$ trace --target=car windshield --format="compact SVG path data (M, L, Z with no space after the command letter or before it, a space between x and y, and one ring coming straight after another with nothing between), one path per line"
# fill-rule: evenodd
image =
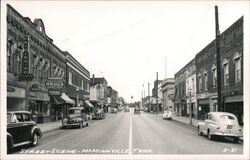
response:
M103 111L101 110L96 110L96 113L101 113Z
M221 114L220 119L227 120L225 119L234 120L236 119L232 116L230 115L222 115Z
M69 114L81 113L81 110L69 110Z
M7 122L10 122L11 118L11 114L9 113L7 113Z

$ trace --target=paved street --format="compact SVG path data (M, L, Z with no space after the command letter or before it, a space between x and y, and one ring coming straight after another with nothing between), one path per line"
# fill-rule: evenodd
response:
M38 153L42 154L44 153L51 154L49 153L97 154L231 154L242 154L243 150L243 144L236 144L228 140L209 141L206 136L198 136L197 131L194 127L188 126L175 121L162 120L160 113L157 115L141 112L141 115L134 115L132 108L130 112L119 112L116 114L107 114L105 120L91 120L89 126L81 129L76 128L74 129L62 129L46 133L42 138L37 147L28 147L24 150L19 149L14 152L15 154L24 153Z

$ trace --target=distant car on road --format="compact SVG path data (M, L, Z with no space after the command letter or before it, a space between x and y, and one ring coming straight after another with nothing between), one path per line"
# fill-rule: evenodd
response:
M7 149L9 153L13 148L18 146L30 144L31 146L35 146L38 144L38 140L42 137L42 133L40 129L37 125L35 121L34 121L31 113L27 111L14 111L10 112L7 112Z
M111 111L111 113L117 113L118 111L118 109L116 108L112 108Z
M136 107L134 110L134 114L140 114L140 108Z
M201 122L198 123L198 127L197 127L199 136L200 135L205 134L209 137L207 138L211 140L216 136L221 137L228 137L233 138L234 142L236 142L236 144L239 140L239 137L242 135L240 126L239 126L237 117L233 114L225 112L209 112L206 116L205 121Z
M127 106L126 108L125 106L124 112L130 112L130 108Z
M168 119L172 120L172 112L168 110L165 110L162 116L163 119L166 120L164 119Z
M105 114L103 109L100 108L95 110L93 115L92 118L95 119L105 119Z
M63 119L62 122L62 128L70 127L75 126L80 127L78 128L82 128L84 126L88 126L88 121L86 116L84 112L84 108L82 107L71 107L70 109L69 107L68 117Z

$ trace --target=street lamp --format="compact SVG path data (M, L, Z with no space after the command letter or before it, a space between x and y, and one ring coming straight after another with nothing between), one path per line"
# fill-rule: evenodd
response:
M191 100L191 93L192 89L189 89L189 124L192 125L192 113Z

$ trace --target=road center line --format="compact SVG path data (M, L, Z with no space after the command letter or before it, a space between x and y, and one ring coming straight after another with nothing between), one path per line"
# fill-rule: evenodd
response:
M130 121L129 134L129 155L132 155L132 116L130 113Z

